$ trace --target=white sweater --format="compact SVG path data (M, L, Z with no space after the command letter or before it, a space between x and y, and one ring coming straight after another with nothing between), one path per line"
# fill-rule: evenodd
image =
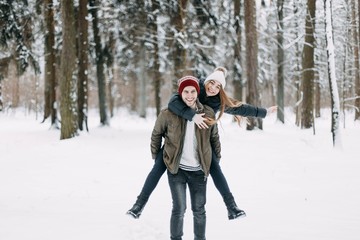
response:
M187 121L186 131L185 135L184 142L181 159L180 160L180 168L187 171L196 171L201 170L201 166L198 159L197 148L197 142L195 134L195 125L193 121Z

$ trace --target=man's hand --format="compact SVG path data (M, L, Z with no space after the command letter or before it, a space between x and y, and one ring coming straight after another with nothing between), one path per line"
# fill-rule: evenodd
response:
M195 114L192 120L200 129L207 129L208 127L208 125L204 122L205 120L205 118L203 117L205 113L200 113L202 114Z

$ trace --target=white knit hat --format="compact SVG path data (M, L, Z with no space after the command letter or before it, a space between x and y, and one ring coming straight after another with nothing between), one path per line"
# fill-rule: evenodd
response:
M225 78L227 73L227 69L223 67L217 67L214 71L213 73L212 73L205 79L204 84L209 81L212 80L218 81L222 86L222 88L225 88L226 83Z

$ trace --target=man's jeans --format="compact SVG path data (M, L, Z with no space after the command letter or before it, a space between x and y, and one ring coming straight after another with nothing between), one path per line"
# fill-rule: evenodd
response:
M183 228L184 216L186 209L186 187L188 184L189 188L191 201L191 208L193 213L194 229L194 240L205 240L206 216L205 206L206 202L206 189L207 179L202 171L197 171L193 172L180 169L177 174L172 174L167 170L169 184L172 196L173 204L170 226L171 238L173 240L181 240L183 235Z

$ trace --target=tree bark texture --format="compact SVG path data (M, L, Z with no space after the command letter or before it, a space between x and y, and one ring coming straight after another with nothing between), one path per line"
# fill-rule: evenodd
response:
M57 127L57 120L56 93L57 82L56 77L56 61L55 38L55 32L54 11L53 0L44 0L44 17L45 25L47 33L45 35L45 75L44 100L44 122L50 115L51 119L51 125Z
M340 134L340 103L338 90L336 78L335 55L333 38L332 15L332 0L324 0L325 23L326 35L327 56L328 60L328 72L331 102L332 117L331 130L333 138L333 145L337 147L341 147Z
M116 46L116 41L114 36L114 32L110 32L109 40L108 40L105 48L106 50L106 64L107 68L108 84L108 90L107 92L110 115L110 117L113 117L114 115L115 101L113 93L114 79L115 70L114 61L114 57Z
M299 75L300 73L301 53L299 44L297 41L295 44L296 48L295 59L295 69L294 80L294 84L296 88L296 96L295 115L296 115L295 124L300 127L301 117L301 109L302 95L303 97L301 90L301 80ZM298 39L299 35L299 32L300 28L298 22L299 21L295 21L295 39ZM294 16L298 14L298 4L295 0L293 3L293 9Z
M301 124L301 128L307 129L313 127L314 116L313 115L314 106L313 102L314 86L314 51L315 37L314 39L315 23L315 0L307 0L307 10L305 28L305 42L303 50L302 69L303 67L302 78L302 85L303 99L302 103Z
M87 22L88 9L87 8L88 0L79 0L78 26L78 83L77 87L78 95L77 103L78 111L78 125L81 132L85 127L88 132L87 116L88 114L88 73L87 75L88 69L88 20Z
M277 2L278 20L279 21L277 27L278 27L277 32L278 49L277 60L277 76L278 80L277 89L277 104L278 108L277 115L277 119L283 123L285 122L284 115L284 61L285 63L283 44L284 40L283 31L284 33L283 14L283 9L284 1L282 0L278 0Z
M233 68L234 74L233 82L234 90L234 97L239 100L242 101L243 96L242 91L243 91L242 72L242 66L241 55L242 51L241 46L242 33L241 28L241 16L240 12L241 8L241 1L239 0L234 0L234 27L236 35L236 37L234 45L234 61L235 63Z
M97 74L98 92L99 103L100 123L103 125L108 125L107 107L106 100L106 88L104 68L104 62L105 64L104 58L101 40L100 31L98 24L97 7L98 9L98 0L90 0L90 5L91 7L90 12L93 18L92 25L93 30L95 47L96 57L96 70Z
M150 33L153 44L153 52L154 64L153 69L154 75L153 73L154 80L153 78L154 95L156 112L157 116L159 115L161 108L161 87L162 79L160 71L160 57L158 36L157 15L160 9L159 8L159 1L157 0L152 0L152 21L149 22Z
M173 24L175 31L173 35L174 39L174 48L173 52L174 66L175 79L173 82L173 91L176 92L177 88L177 79L181 78L185 72L186 64L186 50L183 45L183 44L187 42L187 35L184 24L186 15L186 8L189 0L177 0L177 3L173 10L172 24Z
M356 24L356 8L358 11L358 21L360 21L360 0L358 0L357 9L355 5L355 0L352 0L353 4L353 19L354 33L353 31L354 39L354 47L355 67L355 93L356 97L355 102L355 106L357 110L355 112L355 120L360 120L360 76L359 49L360 29L360 22L357 26ZM356 31L355 27L358 26L357 31Z
M60 139L66 139L74 137L77 133L77 120L76 99L74 99L76 84L75 86L74 73L76 69L76 50L75 27L74 9L73 0L63 1L61 6L62 22L63 22L62 29L62 51L61 56L60 79L61 101L60 109L61 119L61 134Z
M258 67L258 62L257 58L258 52L257 33L256 20L256 1L245 1L244 7L245 17L245 24L246 46L246 57L247 69L246 67L247 75L248 90L247 99L247 103L257 106L261 105L260 104L259 96L257 87ZM248 130L251 130L257 127L262 130L262 120L257 118L250 118L247 127Z

